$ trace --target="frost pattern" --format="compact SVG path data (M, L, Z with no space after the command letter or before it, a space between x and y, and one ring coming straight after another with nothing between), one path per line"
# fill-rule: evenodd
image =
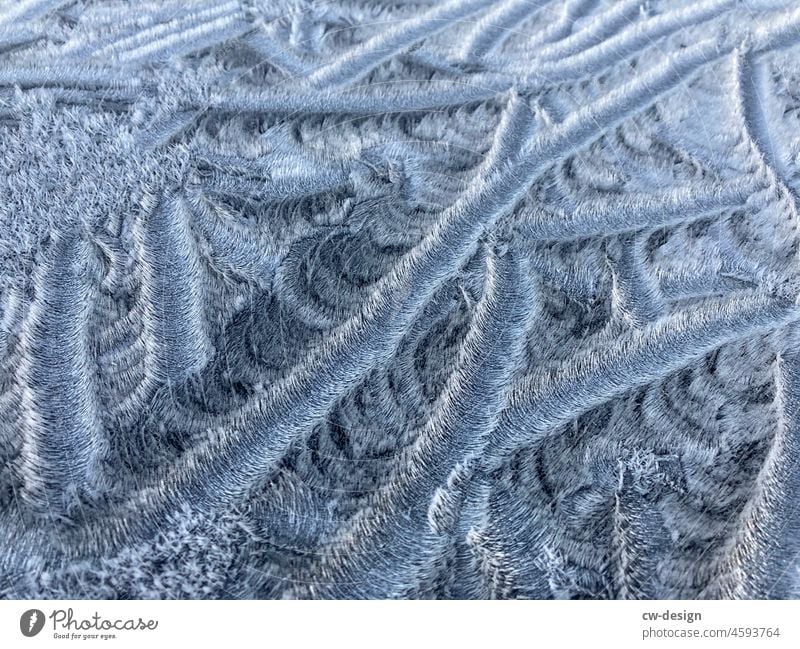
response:
M343 0L198 0L29 0L0 4L0 596L28 598L800 598L800 276L798 262L800 181L800 10L792 0Z

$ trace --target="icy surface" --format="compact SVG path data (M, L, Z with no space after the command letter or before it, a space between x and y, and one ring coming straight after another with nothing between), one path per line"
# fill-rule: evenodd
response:
M800 389L798 225L800 181L800 9L794 0L236 0L229 1L13 0L0 4L0 596L11 598L516 598L784 598L800 596Z

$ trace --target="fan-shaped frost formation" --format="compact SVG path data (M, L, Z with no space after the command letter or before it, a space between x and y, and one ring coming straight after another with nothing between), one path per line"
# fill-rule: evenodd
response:
M8 0L0 5L0 595L9 598L383 598L787 598L800 596L800 231L800 10L792 0L201 0L197 2L118 0Z

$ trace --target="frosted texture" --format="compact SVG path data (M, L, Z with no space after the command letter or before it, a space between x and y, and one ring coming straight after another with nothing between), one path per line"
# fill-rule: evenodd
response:
M798 223L800 199L800 11L794 0L229 0L12 0L0 5L0 596L11 598L784 598L800 597L800 280Z

